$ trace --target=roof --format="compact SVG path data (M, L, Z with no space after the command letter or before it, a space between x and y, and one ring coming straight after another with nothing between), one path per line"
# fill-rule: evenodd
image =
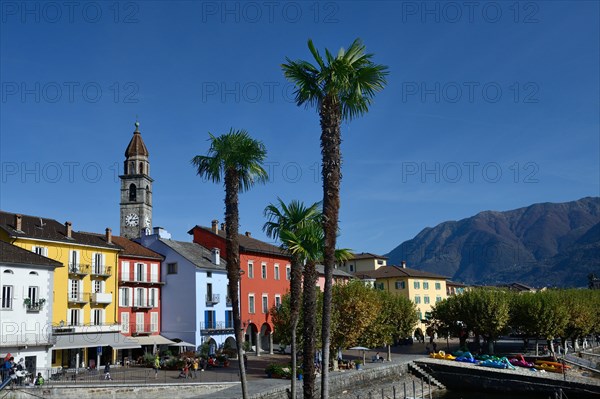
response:
M67 238L66 226L53 219L44 218L36 216L22 215L22 222L21 231L15 230L15 213L0 211L0 228L8 233L10 237L21 238L27 238L59 242L73 244L85 245L99 247L115 250L123 249L115 243L110 244L106 242L105 236L100 234L72 231L72 238Z
M212 255L211 251L199 244L191 242L185 242L159 238L159 241L163 243L185 258L191 263L200 268L206 269L225 270L226 266L226 262L222 256L219 265L217 265L212 262Z
M352 260L369 259L377 258L378 259L388 259L388 257L371 253L366 252L363 252L359 253L353 254L353 257L348 260Z
M238 234L238 238L241 252L254 252L290 258L289 254L279 247L259 240L246 235ZM187 233L192 235L195 228L199 228L207 231L224 239L226 239L226 232L220 229L218 233L213 232L211 228L197 225Z
M138 243L124 237L120 236L115 236L113 235L111 240L124 249L118 256L126 256L146 258L160 260L161 262L165 258L160 254L150 249L145 247Z
M56 267L62 267L61 263L51 259L3 241L0 241L0 262L15 264L48 266L53 268Z
M447 277L424 271L408 268L404 268L400 266L392 265L384 266L372 271L361 272L360 274L356 274L357 277L362 278L373 278L377 279L382 278L395 278L417 277L421 278L442 279L446 281Z
M139 124L140 123L136 122L136 128L133 136L125 152L125 156L128 158L134 156L144 156L148 157L149 155L148 151L144 143L139 130Z
M447 286L462 287L468 287L468 285L463 283L458 282L454 282L449 280L445 282Z
M355 276L349 273L348 273L334 267L333 272L333 276L335 277L339 277L351 279ZM318 264L316 267L317 273L320 275L324 275L324 265Z

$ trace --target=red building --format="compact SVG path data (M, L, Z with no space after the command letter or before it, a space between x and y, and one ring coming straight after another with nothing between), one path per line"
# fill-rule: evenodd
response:
M161 288L164 284L161 280L161 263L163 259L161 255L126 238L114 235L112 240L124 249L119 255L118 276L119 293L118 298L118 319L121 326L121 334L133 337L142 346L142 350L135 350L126 357L136 359L142 352L152 352L155 346L173 343L160 335L161 325Z
M240 252L240 265L242 272L240 283L240 313L246 341L249 341L259 355L261 350L273 352L273 343L272 338L273 326L269 313L269 309L280 304L282 296L289 291L290 267L290 257L277 246L252 238L251 233L247 232L243 235L239 234ZM193 241L209 249L218 248L221 252L221 256L226 258L226 235L222 224L220 230L218 220L213 220L211 227L196 226L187 233L193 235Z

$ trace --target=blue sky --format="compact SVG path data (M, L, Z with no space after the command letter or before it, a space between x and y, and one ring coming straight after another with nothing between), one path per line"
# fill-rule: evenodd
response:
M106 226L119 231L119 181L125 149L132 135L137 114L150 158L154 188L154 224L167 228L176 239L190 240L186 232L196 224L208 225L213 218L223 220L223 187L197 178L189 159L208 150L208 131L217 134L242 127L266 144L271 182L240 196L241 228L262 239L263 208L278 197L313 202L321 199L319 125L317 111L294 105L290 85L284 80L280 67L285 57L311 59L305 42L311 37L319 49L346 47L359 36L377 61L390 67L388 87L376 97L370 113L342 126L343 172L339 244L352 250L385 253L425 228L447 220L458 220L484 210L507 210L539 202L559 202L599 195L600 140L599 135L599 2L589 1L470 2L282 2L104 1L71 3L2 1L0 33L0 146L1 210L72 221L76 230L102 232Z

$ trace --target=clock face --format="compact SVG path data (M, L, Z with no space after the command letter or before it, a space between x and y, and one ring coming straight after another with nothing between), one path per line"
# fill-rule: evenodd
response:
M145 226L145 227L149 228L151 224L151 221L149 217L147 215L144 220Z
M131 213L132 214L128 214L125 219L125 224L128 226L133 227L138 226L139 222L139 217L137 214Z

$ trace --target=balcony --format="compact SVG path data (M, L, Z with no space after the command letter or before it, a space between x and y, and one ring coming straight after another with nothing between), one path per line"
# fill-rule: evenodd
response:
M62 325L52 325L52 334L55 335L67 334L80 333L88 333L119 332L121 331L121 325L114 323L99 324L89 323L75 323L77 322L65 323L63 321Z
M200 329L201 335L209 335L226 334L233 333L233 321L228 322L224 321L208 321L210 322L200 323Z
M231 307L232 305L232 300L228 295L226 298L226 305L227 307Z
M91 276L94 277L103 278L110 277L112 274L112 267L110 266L100 265L96 265L91 268Z
M32 302L30 298L26 298L24 302L25 307L27 312L34 313L40 312L43 308L44 305L46 301L47 300L42 298L40 299Z
M132 306L132 308L137 309L150 309L155 307L143 298L139 298L135 300L134 299Z
M133 322L134 323L129 323L129 331L131 331L131 335L134 336L146 336L150 335L159 331L158 325L150 324L140 324Z
M220 302L220 295L218 294L207 294L206 297L206 304L210 306L216 304Z
M140 285L146 285L150 286L157 285L164 285L165 283L160 281L160 275L156 274L147 275L145 279L141 276L128 276L124 277L119 275L119 284L121 285L125 284Z
M90 302L94 304L108 304L112 303L112 293L103 293L98 292L90 294Z
M69 263L68 269L70 277L71 276L80 277L84 277L90 273L90 265L80 264Z
M87 295L80 291L70 291L68 295L68 301L69 303L80 304L84 304L88 302L88 296L90 295Z

